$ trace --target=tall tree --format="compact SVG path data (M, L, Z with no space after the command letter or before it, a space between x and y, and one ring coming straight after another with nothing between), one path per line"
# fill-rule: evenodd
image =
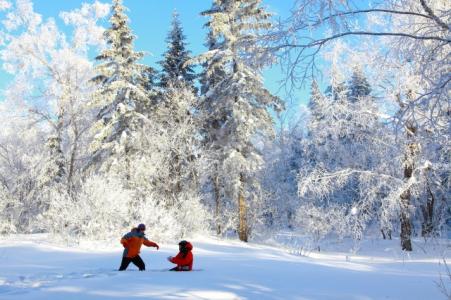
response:
M101 63L96 68L98 75L93 79L100 87L93 96L93 104L100 107L95 128L98 132L92 145L93 155L93 161L109 170L112 165L118 166L127 183L130 178L130 157L136 150L134 146L136 134L142 122L142 114L150 104L149 95L143 83L148 82L144 77L149 68L137 62L143 57L144 53L135 51L133 43L135 38L128 24L128 18L121 0L113 0L112 15L110 19L111 27L105 31L105 37L109 46L95 59Z
M361 68L355 68L353 71L350 81L348 83L348 100L352 102L356 102L360 100L361 98L369 96L371 92L371 88Z
M431 219L434 203L441 202L438 207L446 207L446 197L450 192L449 184L445 187L449 166L449 158L441 157L442 150L448 147L450 131L449 112L450 112L449 91L451 82L449 75L449 36L451 25L448 17L450 9L449 1L388 0L371 7L362 2L335 0L302 0L296 2L289 23L289 27L279 32L280 41L278 50L285 50L289 82L300 83L312 76L317 70L316 60L327 46L335 42L342 43L352 36L352 50L342 48L342 56L351 57L350 53L360 51L369 66L377 73L378 85L374 87L390 107L390 113L397 110L392 106L398 104L400 95L408 100L399 106L399 113L394 117L398 131L404 131L406 140L405 163L401 168L405 186L399 188L396 203L401 209L398 217L401 221L402 242L401 247L406 250L411 250L410 239L413 231L410 226L412 211L419 208L414 200L420 198L424 199L420 203L421 213L425 219L423 223L423 233L428 235L435 220ZM356 42L360 37L364 43Z
M183 32L181 24L179 20L179 14L174 10L173 15L171 29L167 37L166 41L169 47L164 55L164 60L159 62L162 68L162 72L160 78L160 85L165 88L169 85L171 81L184 81L188 86L193 86L196 76L194 71L191 66L186 64L191 58L190 55L190 51L186 49L187 44L186 41L186 37Z
M259 42L260 34L271 27L270 16L261 6L261 0L215 0L211 9L202 13L210 18L208 24L213 36L218 42L214 50L208 51L200 56L197 60L207 63L206 73L210 75L217 74L217 70L224 70L220 80L211 80L203 100L203 117L206 123L207 134L210 148L214 150L213 158L220 174L213 175L220 183L216 186L222 190L218 191L222 205L236 208L235 223L240 240L248 241L250 229L249 219L252 215L249 210L252 200L258 200L259 184L254 180L255 174L263 164L262 157L255 143L259 135L266 136L273 134L273 122L268 110L271 106L278 111L281 107L280 100L263 87L261 72L267 62L262 46Z
M221 205L223 196L221 194L224 188L220 179L220 168L219 164L221 155L220 154L221 144L215 143L217 136L211 130L211 126L217 126L217 124L214 125L209 118L212 112L212 106L215 102L215 93L211 92L216 84L220 83L226 76L225 66L217 62L220 57L213 56L203 63L204 70L200 76L201 90L201 100L199 104L199 109L202 121L200 131L202 139L202 148L203 156L211 158L212 163L208 165L205 173L207 181L211 187L211 194L213 198L214 226L217 234L220 235L223 230L223 213L224 207ZM208 33L205 45L209 51L216 51L220 45L219 37L215 37L211 29Z
M109 5L100 3L84 4L83 8L61 13L60 17L68 27L64 34L58 27L53 17L47 19L33 10L33 3L29 0L23 0L8 8L2 33L3 42L1 56L6 70L14 76L12 83L5 92L5 102L15 111L10 118L1 118L5 120L14 120L18 115L25 116L30 121L25 127L14 121L4 125L4 135L8 134L8 128L14 128L15 137L11 145L3 140L1 148L4 153L0 154L8 163L0 167L7 180L5 185L12 197L17 200L16 223L19 230L42 230L42 218L35 218L50 207L61 204L50 193L55 192L70 196L66 201L72 201L81 175L86 154L84 149L90 138L88 130L93 121L91 108L87 105L94 86L90 80L94 75L88 52L101 43L103 29L97 22L109 13ZM16 157L10 162L7 153L13 153ZM25 152L17 152L19 147ZM30 147L30 142L34 142L34 146Z
M311 92L310 99L308 105L309 111L310 109L312 119L312 123L315 121L319 121L324 118L322 111L324 110L325 101L325 97L322 93L320 89L316 80L313 80L311 86Z
M191 87L182 81L173 82L167 86L162 96L161 102L155 111L156 115L155 119L159 121L161 128L160 138L165 138L163 142L156 146L157 150L165 159L160 163L167 171L161 172L157 175L158 189L162 199L165 199L168 207L175 207L180 204L183 195L189 194L194 195L198 195L198 167L197 154L199 150L198 125L195 107L197 100Z
M304 142L304 156L306 160L301 166L298 185L299 195L304 203L298 212L299 219L308 231L315 232L316 228L327 228L320 234L327 234L331 229L341 237L349 235L357 241L361 239L365 233L365 228L372 222L381 222L381 228L390 229L386 222L376 219L379 214L391 218L395 211L389 204L396 197L392 195L403 181L396 179L396 147L387 147L387 143L394 140L394 135L379 121L379 111L373 102L359 96L359 101L355 102L349 100L346 90L336 95L322 96L313 84L310 107L312 111L312 116L308 125L309 132L308 137ZM334 218L333 224L325 224ZM332 78L331 82L342 82ZM390 160L393 164L386 164L386 160ZM332 84L330 90L337 90ZM315 217L318 213L324 216Z

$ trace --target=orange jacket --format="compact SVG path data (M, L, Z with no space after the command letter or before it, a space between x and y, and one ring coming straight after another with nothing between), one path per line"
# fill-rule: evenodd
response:
M158 250L159 246L157 244L151 241L146 238L143 232L140 232L134 229L132 229L132 231L123 236L120 242L121 242L125 249L124 250L123 256L125 257L132 258L136 256L140 253L140 249L142 245L143 244L148 247L156 247Z
M193 262L193 255L191 251L193 247L192 248L192 244L188 242L187 247L186 245L187 253L185 254L181 252L178 253L177 256L171 258L170 261L175 264L177 264L177 269L183 271L181 270L186 271L185 267L186 268L190 271L192 270Z

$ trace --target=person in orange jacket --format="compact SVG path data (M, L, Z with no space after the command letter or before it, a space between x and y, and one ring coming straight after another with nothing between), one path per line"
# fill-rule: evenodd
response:
M127 268L131 262L136 265L140 271L145 271L145 263L139 255L142 244L148 247L156 247L158 251L159 245L151 241L146 238L144 233L146 228L144 224L139 224L138 227L134 228L128 233L124 235L120 241L124 248L122 260L119 271L123 271L127 269Z
M173 256L168 257L168 261L169 261L177 265L177 266L169 270L172 271L190 271L192 270L193 262L193 255L191 251L192 251L193 247L191 243L187 241L184 240L179 243L179 252L176 257L171 257Z

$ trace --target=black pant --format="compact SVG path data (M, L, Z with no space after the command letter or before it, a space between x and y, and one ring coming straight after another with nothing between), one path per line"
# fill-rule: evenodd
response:
M184 266L178 267L179 266L175 267L169 270L170 271L190 271L189 266Z
M121 267L120 265L119 271L123 271L127 269L127 268L131 262L138 267L140 271L144 271L145 269L145 264L141 257L138 255L132 258L126 257L124 257L122 258Z

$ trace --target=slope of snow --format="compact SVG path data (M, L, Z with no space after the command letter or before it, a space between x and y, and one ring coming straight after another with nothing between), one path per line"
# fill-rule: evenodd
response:
M388 241L374 246L371 250L380 255L350 255L342 252L310 253L306 256L292 255L285 250L263 245L247 244L236 241L227 241L210 238L193 239L195 260L194 266L197 271L180 273L163 271L171 267L165 258L176 253L177 245L162 245L159 251L144 246L141 253L148 270L139 273L132 264L126 272L115 271L119 265L122 251L120 245L112 247L106 244L85 245L74 248L56 246L48 243L43 236L13 236L0 239L0 300L31 299L35 300L70 299L343 299L446 299L436 286L441 274L445 276L445 268L438 263L443 258L414 253L409 257L394 257L385 247L399 247L396 241ZM450 285L449 278L444 277L445 283Z

